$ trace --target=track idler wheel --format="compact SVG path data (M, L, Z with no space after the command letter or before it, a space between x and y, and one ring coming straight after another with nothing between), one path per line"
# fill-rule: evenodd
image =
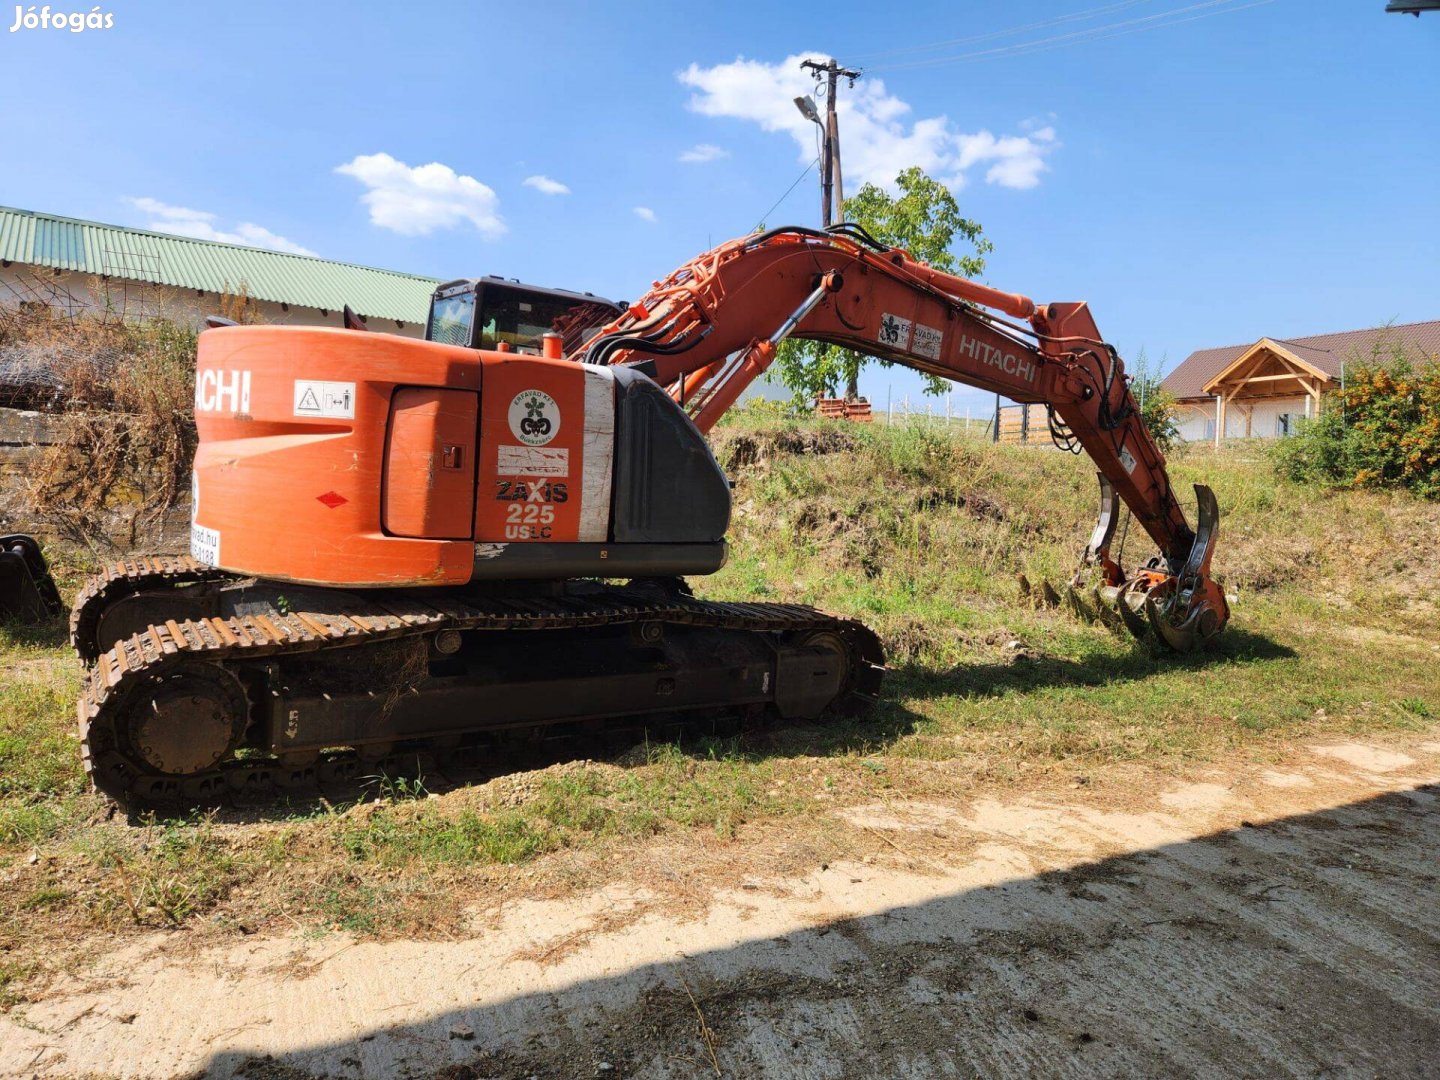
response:
M788 640L789 645L823 649L831 655L838 668L837 684L839 689L827 706L843 714L855 714L877 701L885 669L884 649L878 638L869 628L858 622L848 620L827 628L802 632Z
M122 804L137 794L149 805L173 799L196 800L217 794L226 786L219 765L233 754L245 731L249 705L243 688L234 675L215 664L187 660L143 680L130 690L113 726L103 731L86 730L87 754L95 786Z

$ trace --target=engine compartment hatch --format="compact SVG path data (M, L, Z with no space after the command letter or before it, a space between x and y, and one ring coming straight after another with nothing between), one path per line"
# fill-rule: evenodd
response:
M422 387L396 389L392 398L386 444L381 521L386 532L394 536L437 539L469 539L474 519L478 422L478 394L471 391Z

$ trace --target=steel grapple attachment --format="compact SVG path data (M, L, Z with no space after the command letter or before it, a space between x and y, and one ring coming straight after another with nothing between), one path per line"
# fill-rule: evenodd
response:
M60 615L64 607L37 540L27 535L15 534L0 537L0 619L14 619L26 622L36 622Z
M1219 526L1219 505L1210 487L1196 483L1197 523L1191 548L1180 570L1174 574L1158 559L1127 577L1110 556L1109 549L1118 516L1119 502L1112 484L1101 475L1101 514L1085 555L1085 566L1099 567L1106 583L1089 591L1102 620L1112 625L1123 624L1138 640L1155 640L1176 653L1187 653L1205 644L1223 629L1229 618L1228 604L1218 583L1211 577L1210 566ZM1082 586L1082 574L1071 583L1073 596Z

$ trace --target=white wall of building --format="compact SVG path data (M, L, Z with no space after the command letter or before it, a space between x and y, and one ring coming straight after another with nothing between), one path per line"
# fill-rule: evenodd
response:
M62 272L17 263L0 269L0 305L13 306L23 302L44 302L63 314L73 315L84 309L101 310L107 305L116 313L135 318L161 315L200 326L207 316L221 313L221 297L214 293L116 280L102 281L93 275ZM258 312L262 321L269 324L343 326L343 313L251 299L250 303ZM417 312L418 322L406 322L401 327L393 320L370 318L368 329L413 338L424 337L424 312Z
M1314 403L1307 395L1301 394L1294 397L1269 399L1241 404L1231 403L1226 410L1226 438L1243 438L1247 436L1245 407L1251 408L1248 437L1259 438L1276 438L1286 433L1286 425L1282 418L1288 417L1288 431L1293 434L1298 419L1312 415L1307 410L1307 402ZM1212 441L1215 437L1216 405L1213 398L1202 404L1182 403L1178 408L1177 420L1181 439L1188 442Z

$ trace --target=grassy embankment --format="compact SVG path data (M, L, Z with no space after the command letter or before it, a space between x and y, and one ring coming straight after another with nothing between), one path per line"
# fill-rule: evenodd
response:
M980 789L1055 784L1128 767L1175 771L1242 755L1260 760L1307 736L1429 729L1440 715L1437 537L1440 507L1400 496L1320 493L1277 480L1256 448L1183 456L1172 465L1177 486L1203 479L1215 488L1224 514L1216 567L1233 597L1233 626L1207 654L1184 658L1162 655L1063 609L1045 609L1021 594L1016 580L1064 582L1093 521L1096 483L1086 461L1047 451L1001 448L920 428L785 426L740 420L720 431L717 453L737 482L732 561L719 576L697 584L703 596L811 603L864 620L884 639L892 667L882 706L866 717L693 746L640 748L620 764L567 764L426 798L425 781L381 780L364 806L311 803L256 812L225 811L176 821L124 821L85 788L72 731L78 673L58 627L0 633L0 1004L22 1000L88 936L142 926L248 932L260 928L421 933L462 931L467 903L526 887L553 889L620 873L657 838L691 847L679 879L742 861L747 837L778 822L796 837L832 832L802 852L842 850L841 826L815 807L888 797L960 797ZM1152 554L1145 536L1130 529L1127 562Z

